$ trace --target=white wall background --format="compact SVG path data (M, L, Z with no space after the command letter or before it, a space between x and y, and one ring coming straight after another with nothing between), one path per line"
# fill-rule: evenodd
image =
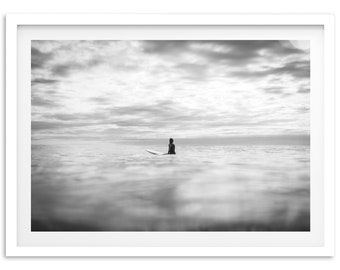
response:
M4 84L5 68L5 14L10 13L331 13L336 15L336 28L340 30L340 1L336 0L238 0L231 1L227 0L170 0L166 1L156 0L96 0L92 1L86 0L2 0L0 4L1 16L1 31L0 56L0 78L2 87L0 104L4 105L5 88ZM262 270L271 269L279 270L293 269L340 269L340 254L339 250L334 258L201 258L197 259L187 258L177 259L160 258L156 259L144 258L67 258L4 258L4 251L5 238L4 231L4 179L0 185L0 214L1 218L0 227L0 269L32 269L36 270L85 269L163 269L212 269L236 269L241 270L258 268ZM4 173L4 155L1 155L0 169ZM4 107L2 107L0 120L4 127ZM335 241L340 245L340 238L338 234ZM4 144L0 145L0 151L4 153ZM1 132L1 140L4 141L4 132ZM336 193L340 196L339 184ZM339 53L335 62L339 63ZM338 200L336 209L340 209L339 204ZM339 45L339 36L335 37ZM336 222L339 224L339 214Z

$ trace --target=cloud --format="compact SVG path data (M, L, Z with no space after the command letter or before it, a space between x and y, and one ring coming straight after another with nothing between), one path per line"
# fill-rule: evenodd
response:
M188 49L189 44L192 43L189 41L175 40L155 40L153 41L143 41L142 44L142 50L146 53L155 54L159 55L160 54L176 54L181 53Z
M67 132L71 132L73 128L85 127L99 125L103 124L94 122L93 123L85 122L70 123L62 121L31 121L31 129L34 130L55 130L65 128L69 129L67 131Z
M103 62L99 59L89 59L91 60L81 61L70 61L62 64L58 64L54 65L51 67L51 71L54 76L62 76L60 77L68 76L72 72L87 69L92 68L102 63Z
M61 127L59 123L55 123L46 121L31 121L31 128L33 131L40 130L53 129L63 127L65 127L65 125L61 123Z
M31 83L32 85L37 84L54 84L60 81L58 80L50 79L39 78L31 80Z
M108 97L103 97L97 96L99 97L93 97L89 98L89 102L90 101L97 104L98 105L103 105L108 104L110 103L110 99L109 101Z
M207 66L202 64L188 63L182 63L177 65L173 68L178 69L184 72L184 76L183 77L184 79L195 80L203 80L206 78L207 74Z
M296 109L298 110L296 111L304 113L304 112L308 112L311 110L308 108L303 106Z
M251 119L248 117L243 118L241 117L235 117L235 120L230 121L223 119L217 119L208 121L205 125L213 127L250 127L255 128L253 127L267 126L271 126L279 124L288 123L294 122L296 120L292 119L286 119L282 118L268 119L260 120L262 119Z
M222 70L227 71L223 76L231 75L237 77L250 79L251 78L262 78L273 74L278 76L284 74L293 76L295 78L305 78L309 77L309 64L307 60L303 63L304 60L299 62L293 59L303 59L308 58L308 52L295 47L288 41L266 40L230 40L210 41L206 40L182 41L142 41L141 46L144 53L156 56L161 58L165 61L174 63L173 68L167 72L174 74L182 72L181 78L193 81L197 80L201 81L205 81L219 75ZM165 71L161 63L157 69ZM281 63L281 66L274 67L275 63Z
M168 41L147 41L143 42L143 48L146 53L161 55L168 55L172 56L177 55L182 55L186 53L190 53L205 58L205 61L223 62L236 65L243 65L268 56L278 56L280 57L296 55L306 55L306 52L300 49L296 48L289 42L273 40L236 40L214 41Z
M43 98L38 96L33 96L31 101L31 105L33 106L46 107L57 107L60 105L55 102L48 99Z
M298 116L306 114L300 107L309 108L308 100L310 69L309 52L295 47L288 41L262 40L195 40L187 41L35 41L32 47L33 54L32 63L36 68L32 69L32 133L36 136L67 136L87 135L100 138L101 135L116 135L121 138L166 136L170 133L180 137L238 134L295 133L308 131L308 119Z
M127 115L132 116L139 115L144 117L147 116L160 116L164 117L168 116L172 116L178 108L174 102L169 100L162 100L160 101L155 101L151 104L137 104L126 106L117 106L111 109L110 113L113 115Z
M54 53L55 54L54 61L51 61L48 66L48 70L51 75L61 77L69 77L72 73L76 72L78 73L83 71L88 72L101 65L105 65L116 71L135 71L140 67L140 63L139 59L134 59L135 52L131 46L130 48L131 41L65 41L65 43L61 41L51 44L43 45L49 48L53 47ZM129 53L128 49L129 49L133 52Z
M272 47L272 44L278 42L276 41L222 41L207 41L201 43L212 47L217 49L212 49L208 48L199 50L199 53L206 57L208 61L216 61L223 62L235 65L241 65L246 64L260 58L260 51L267 49Z
M278 86L272 86L270 87L266 87L262 88L263 91L267 93L274 94L282 94L284 89L284 87Z
M203 121L211 121L213 117L201 114L196 111L189 111L172 101L161 100L152 104L143 104L110 108L105 109L100 112L82 113L54 113L46 115L50 121L33 121L32 129L37 130L44 130L46 129L53 130L64 128L68 128L70 129L80 127L92 126L96 125L101 126L106 126L105 129L129 128L148 127L154 130L166 127L178 127L182 126L199 128L200 123ZM52 103L46 100L45 107Z
M275 76L289 75L293 77L293 78L300 79L304 78L307 79L310 77L310 62L308 61L295 61L284 64L280 67L267 68L263 70L241 70L233 71L229 72L230 75L241 78L246 79L261 78L272 75Z
M73 114L67 113L57 113L49 115L50 118L52 118L63 121L78 121L83 120L88 122L91 121L98 121L98 123L102 123L102 121L106 119L109 116L104 112L94 112L90 113L71 113Z
M310 88L309 87L301 86L297 92L300 93L305 94L310 93Z
M76 63L68 63L66 64L59 64L51 67L52 74L55 76L68 76L71 71L71 70L80 69L81 67L82 66Z
M117 107L110 110L110 116L111 120L110 123L120 127L140 127L149 128L149 131L163 130L162 131L168 130L179 131L184 130L191 130L191 132L195 132L204 126L210 126L207 124L217 119L216 115L212 115L198 109L189 109L175 102L166 100L161 100L151 104L141 104L129 106Z
M309 78L310 76L310 62L308 61L294 61L288 63L283 66L278 68L274 68L272 71L277 75L289 74L290 75L296 78Z
M51 52L42 52L38 49L34 47L31 47L31 68L34 69L43 68L47 62L53 58L53 53Z

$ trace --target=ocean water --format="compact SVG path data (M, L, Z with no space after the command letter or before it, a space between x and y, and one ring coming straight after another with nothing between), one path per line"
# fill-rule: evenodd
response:
M43 144L33 143L32 148L31 181L32 231L308 231L310 227L310 150L308 145L176 145L177 155L150 155L145 149L167 152L167 145L97 142L82 142L74 143L60 142L52 144Z

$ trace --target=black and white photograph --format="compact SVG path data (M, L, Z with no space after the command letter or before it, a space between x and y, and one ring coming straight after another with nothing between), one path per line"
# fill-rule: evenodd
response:
M306 40L31 40L31 232L84 232L88 231L143 232L182 232L237 232L310 231L310 42Z

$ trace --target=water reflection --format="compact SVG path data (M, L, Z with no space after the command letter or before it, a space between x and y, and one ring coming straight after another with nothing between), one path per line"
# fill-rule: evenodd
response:
M37 231L193 231L201 230L224 231L304 231L310 229L309 206L309 146L205 146L195 147L178 146L177 156L156 156L145 153L144 148L157 149L157 146L98 144L32 145L32 230Z

